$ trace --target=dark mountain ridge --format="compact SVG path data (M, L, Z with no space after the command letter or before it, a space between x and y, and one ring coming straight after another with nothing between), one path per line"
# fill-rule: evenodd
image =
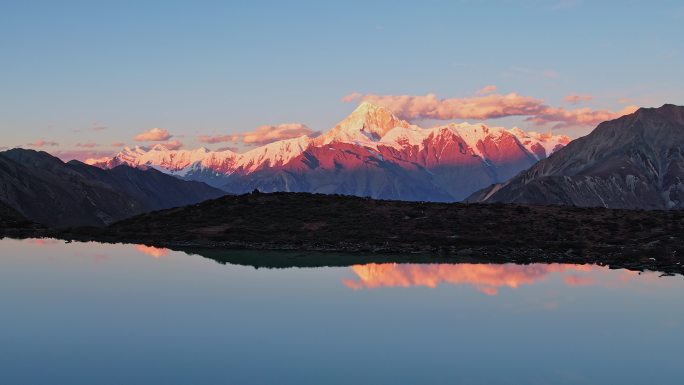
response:
M630 209L684 209L684 107L667 104L659 108L642 108L632 114L610 121L602 123L589 135L572 141L565 147L504 183L494 185L473 194L465 201L472 202L494 202L573 205L587 207L625 208Z
M0 201L30 220L52 227L103 226L118 220L148 211L190 204L224 195L222 191L199 182L184 181L154 170L141 170L122 165L111 170L104 170L76 161L65 163L47 153L22 149L14 149L0 153Z
M387 254L402 256L414 255L416 260L426 261L425 256L438 260L496 262L521 262L608 263L612 265L635 268L656 268L662 271L682 272L684 249L684 210L643 211L557 206L539 206L508 204L476 204L388 201L348 196L301 193L252 193L238 196L228 196L188 206L147 213L123 220L101 229L75 229L58 235L66 239L134 243L179 249L259 249L340 252L372 255Z

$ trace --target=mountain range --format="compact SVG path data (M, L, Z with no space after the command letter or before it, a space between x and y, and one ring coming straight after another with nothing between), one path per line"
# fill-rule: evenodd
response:
M350 115L324 134L314 138L306 136L278 141L239 154L229 150L213 151L203 148L192 150L170 150L160 143L149 148L140 147L126 148L112 158L89 162L100 168L111 169L120 165L127 165L138 168L151 168L188 180L201 181L231 193L243 193L257 189L263 192L284 191L355 195L381 199L445 201L458 201L491 184L505 181L566 145L570 140L568 136L547 134L468 123L442 125L431 128L421 128L398 118L385 108L363 102Z
M66 163L48 153L22 149L0 152L0 214L11 223L34 223L56 228L87 226L104 226L141 213L193 204L232 193L254 191L312 192L409 201L459 201L489 203L512 203L636 209L684 209L684 107L665 105L659 108L641 108L632 114L602 123L589 135L572 141L563 136L494 128L479 124L451 124L425 129L401 120L382 107L363 102L353 113L327 132L315 138L305 136L271 143L240 154L231 151L187 150L169 150L161 145L145 148L127 149L95 166L73 160Z
M587 136L574 140L562 149L506 182L492 185L470 196L468 202L488 202L577 205L575 206L638 209L684 209L684 107L667 104L659 108L641 108L634 113L601 124Z
M0 152L0 203L4 207L3 212L14 212L34 222L51 227L102 226L144 212L186 205L225 195L223 191L198 182L184 181L154 170L143 170L123 165L105 170L73 160L67 163L45 152L21 149Z

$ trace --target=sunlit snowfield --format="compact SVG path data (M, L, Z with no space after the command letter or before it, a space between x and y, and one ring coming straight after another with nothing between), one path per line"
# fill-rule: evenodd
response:
M569 384L681 384L684 355L684 279L587 265L370 264L345 267L268 269L218 263L200 256L142 246L63 242L54 240L4 240L0 241L0 384L308 384L354 383Z

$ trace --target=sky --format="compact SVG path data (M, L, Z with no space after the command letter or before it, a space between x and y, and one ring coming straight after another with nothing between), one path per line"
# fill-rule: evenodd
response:
M281 138L328 130L364 100L384 105L403 118L424 126L463 121L578 136L588 133L599 122L630 111L635 106L655 107L665 103L684 104L684 1L623 1L555 0L352 1L334 2L308 1L16 1L0 0L0 148L22 147L45 150L66 159L108 156L125 146L165 143L170 147L190 149L200 146L243 150Z

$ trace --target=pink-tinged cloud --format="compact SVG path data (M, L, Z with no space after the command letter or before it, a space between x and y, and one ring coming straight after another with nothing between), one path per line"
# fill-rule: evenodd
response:
M354 92L350 94L345 96L341 99L342 102L347 103L353 102L354 100L361 99L364 95L360 93L356 92Z
M71 160L77 160L89 164L89 160L97 159L98 160L105 158L110 159L114 156L114 153L110 151L81 150L67 150L65 151L51 151L50 153L54 156L60 158L62 161L67 162Z
M198 137L199 142L208 144L212 144L228 142L234 142L238 140L238 137L234 135L220 135L214 136L202 135Z
M133 138L137 141L165 141L171 138L172 136L166 129L158 128L153 128L137 135Z
M477 92L478 95L483 95L492 93L496 91L497 90L497 86L493 85L488 85L479 90Z
M84 143L78 143L75 145L76 147L85 148L94 148L100 146L96 143L92 142L86 142Z
M527 117L526 120L540 125L554 124L554 127L585 126L590 126L631 113L636 110L637 106L630 106L618 112L606 110L593 110L589 108L574 109L554 108L545 104L543 100L514 93L504 94L490 94L464 98L439 99L435 94L430 94L418 96L406 95L381 95L369 94L365 95L351 94L343 99L350 101L364 101L379 105L387 108L400 118L408 120L419 120L424 119L447 120L469 119L482 120L494 119L514 116Z
M124 147L126 144L123 142L113 142L111 145L111 146L116 147Z
M318 136L320 132L312 130L306 125L299 123L288 123L277 125L264 125L256 128L254 131L228 135L208 136L204 135L198 137L198 140L203 143L213 144L217 143L230 142L236 143L241 142L246 145L262 145L285 139L297 138L303 136L313 137Z
M290 123L273 126L271 125L265 125L258 127L255 131L246 133L240 134L242 140L245 144L252 145L262 145L281 140L295 138L303 136L315 136L319 134L303 124L299 123Z
M32 147L39 148L50 147L54 147L59 145L57 142L53 141L38 140L27 144L27 146Z
M587 102L593 100L593 96L591 95L569 94L571 95L567 95L564 99L566 102L574 105L583 102Z
M608 110L593 110L589 108L583 108L571 110L560 108L547 107L541 114L529 117L525 120L539 125L554 124L553 128L559 128L585 126L595 126L602 122L615 119L619 117L633 113L640 107L636 106L628 106L617 112L613 112Z
M365 101L385 107L403 119L433 119L442 120L465 119L477 119L481 120L499 118L511 116L524 116L533 115L541 111L544 105L542 100L526 96L522 96L515 93L511 93L506 95L494 94L465 98L440 99L434 94L430 94L418 96L406 95L379 95L371 94L359 96L352 100Z
M158 259L165 256L169 254L169 249L163 248L159 248L140 244L135 246L135 249L140 252L144 254L148 255L156 259Z
M177 140L172 140L174 141L169 141L160 143L158 143L166 148L166 149L171 150L177 150L183 147L184 144L181 142Z

